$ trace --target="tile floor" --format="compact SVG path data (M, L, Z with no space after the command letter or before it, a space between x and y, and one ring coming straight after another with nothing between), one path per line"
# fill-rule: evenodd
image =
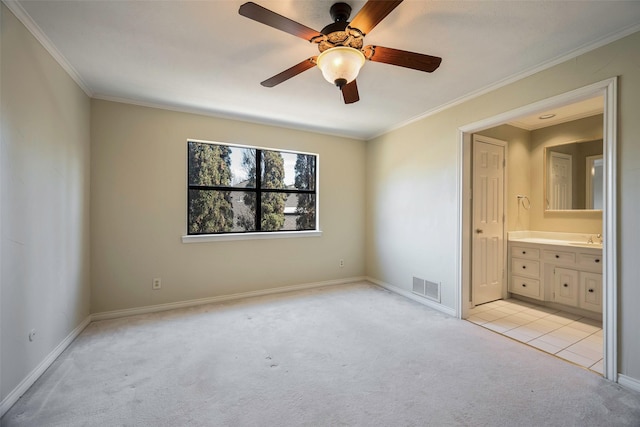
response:
M517 340L596 372L602 375L603 371L603 345L602 322L558 310L532 304L515 299L506 299L492 302L477 306L470 310L470 314L467 320L499 333Z

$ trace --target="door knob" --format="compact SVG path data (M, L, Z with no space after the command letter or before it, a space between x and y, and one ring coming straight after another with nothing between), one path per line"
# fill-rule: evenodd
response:
M483 230L478 228L478 229L475 230L477 234L482 234L483 232Z

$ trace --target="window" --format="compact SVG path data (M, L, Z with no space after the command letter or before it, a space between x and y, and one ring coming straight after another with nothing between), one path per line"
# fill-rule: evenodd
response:
M317 155L200 141L188 141L188 170L187 235L288 231L317 230L317 194L316 190L317 174Z

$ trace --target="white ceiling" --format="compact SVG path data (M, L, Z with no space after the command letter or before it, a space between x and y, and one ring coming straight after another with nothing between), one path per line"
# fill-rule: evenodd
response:
M553 109L541 111L531 115L519 118L509 123L509 124L529 131L547 127L600 114L604 113L604 96L598 96L563 106L554 107Z
M317 69L311 69L273 88L264 88L258 83L317 53L316 46L301 39L240 16L237 11L243 0L187 1L97 1L22 0L5 2L33 32L91 97L195 112L366 139L378 135L472 95L488 90L640 29L640 1L445 1L405 0L365 38L365 44L374 44L443 57L441 68L430 74L379 63L367 62L357 78L361 101L350 105L344 105L339 90L325 81ZM331 22L328 11L334 1L258 0L256 3L317 30ZM353 8L352 18L366 1L347 1Z

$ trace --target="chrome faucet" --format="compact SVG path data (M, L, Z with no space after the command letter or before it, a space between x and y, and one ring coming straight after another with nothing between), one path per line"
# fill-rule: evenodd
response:
M602 234L600 233L599 233L595 236L597 240L598 238L601 245L603 242ZM593 244L594 242L593 238L595 237L592 235L591 234L587 242L589 244Z

